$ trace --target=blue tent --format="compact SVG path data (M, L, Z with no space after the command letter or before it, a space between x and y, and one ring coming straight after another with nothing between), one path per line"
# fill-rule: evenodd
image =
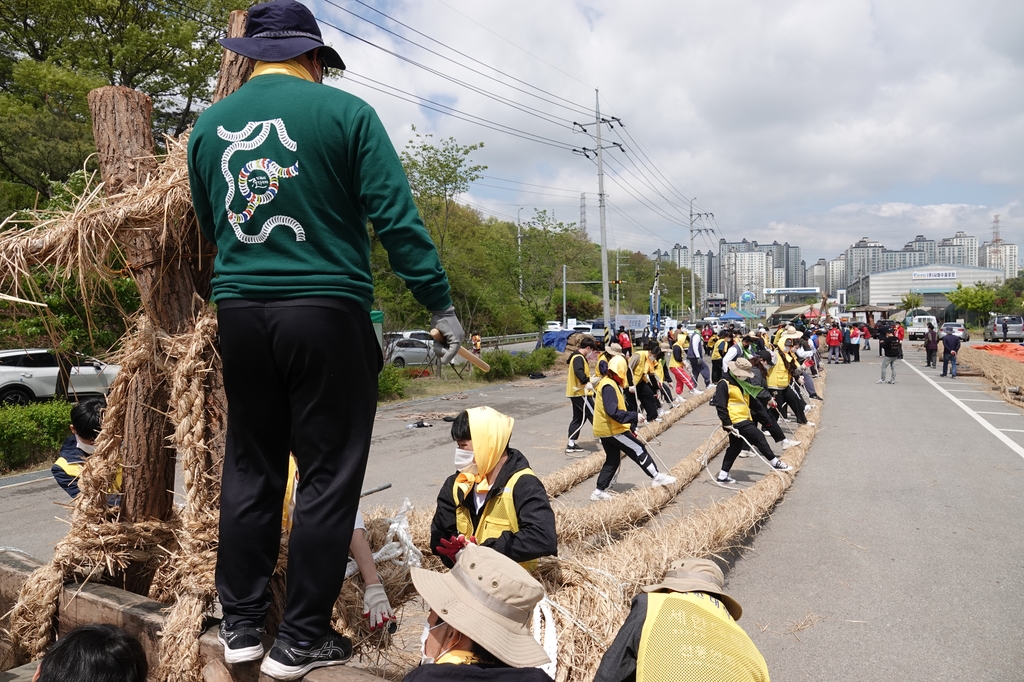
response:
M566 347L567 341L572 334L577 333L573 330L560 331L544 332L540 340L538 341L537 348L544 347L551 347L560 352L564 352Z
M720 317L720 320L728 320L732 321L745 319L743 315L740 314L734 310L730 310L730 311Z

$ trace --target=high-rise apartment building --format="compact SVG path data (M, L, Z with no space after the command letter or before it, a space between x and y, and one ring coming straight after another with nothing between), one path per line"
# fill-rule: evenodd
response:
M671 260L677 266L675 267L690 269L690 264L689 247L676 243L671 250Z
M822 293L828 292L828 271L829 265L827 260L821 257L817 262L806 269L805 280L802 286L811 287L818 287Z
M1017 276L1018 268L1018 245L1001 242L995 243L985 242L979 249L979 266L984 267L994 268L1001 270L1007 279Z
M881 254L880 266L879 271L886 271L919 266L928 264L925 250L904 249L897 251L883 250Z
M882 253L885 249L882 244L864 237L846 250L845 255L845 279L839 288L843 288L849 283L855 281L861 277L880 271L882 263Z
M951 239L952 244L958 244L964 247L964 261L963 265L972 266L979 266L979 249L977 237L967 235L964 231L958 231Z
M904 250L915 250L925 252L925 259L924 264L931 264L940 262L938 259L938 243L934 240L928 239L923 235L917 235L913 241L909 242L904 246Z
M763 289L771 286L774 282L774 273L772 253L761 251L729 251L721 256L721 267L723 282L726 288L723 292L731 302L739 301L742 294L748 291L754 294L757 300L764 300Z
M777 260L774 267L784 267L786 271L785 287L801 287L803 284L803 276L807 265L802 261L801 250L799 246L791 245L788 242L782 246L785 254L785 262L781 265Z
M827 271L827 279L826 286L829 296L835 296L837 291L846 287L847 277L847 265L845 256L840 256L828 262Z

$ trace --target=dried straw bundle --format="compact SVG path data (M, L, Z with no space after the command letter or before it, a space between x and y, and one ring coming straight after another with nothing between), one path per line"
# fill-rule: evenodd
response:
M541 479L549 497L556 497L569 490L599 472L605 461L604 453L598 452L580 460ZM639 429L640 435L648 441L666 430L675 423L711 399L712 391L706 391L701 395L692 397L681 405L672 409L664 415L662 423L648 423Z
M542 560L538 575L550 598L557 604L556 617L559 622L559 641L558 682L574 682L592 679L603 654L628 614L631 600L643 587L661 580L672 561L685 556L709 557L726 551L734 546L763 520L791 484L819 427L803 426L797 432L803 444L787 450L786 461L794 467L792 472L780 474L770 473L758 483L719 502L660 527L640 528L625 534L620 540L594 552L583 552L572 557ZM818 390L823 393L825 383L821 380Z
M959 360L979 369L990 380L998 387L1003 398L1009 402L1019 404L1015 394L1009 392L1009 388L1014 387L1019 389L1024 386L1024 363L1013 359L973 348L964 344L958 353Z

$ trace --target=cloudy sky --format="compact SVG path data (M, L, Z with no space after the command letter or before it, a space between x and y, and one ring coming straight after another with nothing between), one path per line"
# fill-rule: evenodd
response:
M729 240L787 241L801 245L806 261L832 257L864 235L897 249L920 233L937 239L962 229L982 240L991 235L992 214L1000 214L1003 239L1024 245L1024 38L1024 1L719 0L547 1L441 0L305 0L319 18L378 46L373 46L324 25L325 39L342 53L350 72L335 84L373 103L399 149L407 142L412 125L439 138L454 136L461 144L485 143L473 159L490 167L463 199L488 214L510 219L544 208L565 222L580 220L580 193L586 192L588 231L598 240L596 164L570 149L597 146L592 136L573 131L572 121L593 120L595 87L600 89L602 114L620 117L626 128L605 129L605 143L620 142L626 150L606 150L609 244L648 252L688 241L686 197L716 217L704 223ZM513 128L529 140L430 110L421 97L503 130ZM368 86L395 93L418 103L403 101Z

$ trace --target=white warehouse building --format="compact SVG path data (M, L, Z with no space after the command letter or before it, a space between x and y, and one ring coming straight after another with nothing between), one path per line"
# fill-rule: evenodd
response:
M982 267L958 265L932 264L874 273L864 276L847 286L847 305L899 306L903 296L909 292L923 295L925 308L943 308L950 304L945 294L956 289L959 283L968 288L978 283L998 285L1004 281L1005 273L998 269Z

